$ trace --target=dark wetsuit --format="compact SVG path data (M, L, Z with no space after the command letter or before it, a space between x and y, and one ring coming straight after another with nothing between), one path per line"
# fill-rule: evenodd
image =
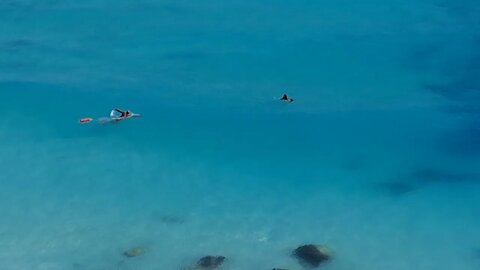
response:
M128 111L123 111L118 109L114 109L115 111L120 113L121 115L120 114L119 118L124 118L129 116L130 114L130 112Z
M285 94L280 98L280 100L288 102L292 102L295 101L291 98L287 96L289 95Z

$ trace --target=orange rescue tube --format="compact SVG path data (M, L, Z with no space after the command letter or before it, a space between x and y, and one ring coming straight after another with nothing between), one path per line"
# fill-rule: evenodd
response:
M83 124L86 123L90 122L94 119L90 118L86 117L88 118L84 118L80 119L80 121L79 122Z

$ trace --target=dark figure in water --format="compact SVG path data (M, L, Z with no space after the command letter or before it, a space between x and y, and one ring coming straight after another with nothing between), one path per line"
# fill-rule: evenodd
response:
M308 244L310 245L305 245L301 246L294 250L293 255L299 260L301 264L315 268L321 264L325 262L330 260L332 256L331 251L327 247Z
M226 258L223 256L207 256L203 257L198 261L195 269L215 269L222 265Z
M283 94L283 96L279 99L282 101L290 103L294 101L294 99L289 97L287 94Z
M131 115L131 112L128 110L124 111L116 108L113 110L121 114L119 117L120 118L125 118Z

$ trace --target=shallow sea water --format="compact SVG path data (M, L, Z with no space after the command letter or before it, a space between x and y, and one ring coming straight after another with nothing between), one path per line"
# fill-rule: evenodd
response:
M308 243L326 244L336 253L333 260L319 268L332 270L473 269L480 267L480 196L480 64L480 5L475 1L426 0L416 1L284 1L160 1L45 1L11 0L0 2L0 157L0 270L131 270L182 269L205 255L222 255L228 258L223 269L303 269L289 254L297 246ZM143 116L112 125L78 124L80 117L105 117L113 107L129 108ZM146 254L136 258L123 258L122 252L136 246L146 247ZM286 91L297 100L286 105L274 100Z

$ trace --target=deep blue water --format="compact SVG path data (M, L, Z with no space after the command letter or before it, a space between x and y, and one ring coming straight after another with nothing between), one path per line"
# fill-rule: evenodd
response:
M297 246L308 243L328 245L335 253L333 260L320 268L333 270L476 269L480 267L480 69L480 3L472 0L334 1L205 1L117 0L57 1L5 0L0 2L0 197L0 270L132 270L181 269L205 255L222 255L228 257L223 269L303 269L289 254ZM81 117L105 118L114 107L134 110L143 117L106 125L77 123ZM146 253L138 258L124 258L122 252L136 246L145 247ZM277 100L286 91L296 100L288 105Z

